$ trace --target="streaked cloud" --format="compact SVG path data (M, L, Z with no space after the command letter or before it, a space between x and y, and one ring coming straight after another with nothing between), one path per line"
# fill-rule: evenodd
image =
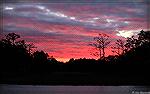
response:
M130 0L125 1L111 0L113 1L91 0L87 1L81 0L73 1L69 0L65 1L67 3L60 3L45 1L50 3L43 3L44 1L35 0L31 0L25 3L19 3L26 1L14 0L18 3L6 3L2 5L3 19L3 25L5 33L14 32L18 33L28 42L33 42L37 46L39 50L44 50L58 59L62 60L64 59L66 60L70 58L84 58L82 57L91 58L95 57L91 56L89 51L90 47L88 44L92 41L94 36L95 36L99 33L106 33L113 38L126 38L137 34L140 30L145 29L150 29L148 25L149 24L147 16L147 12L148 7L147 3L143 3L146 1L140 0ZM109 49L107 49L108 55L111 54Z

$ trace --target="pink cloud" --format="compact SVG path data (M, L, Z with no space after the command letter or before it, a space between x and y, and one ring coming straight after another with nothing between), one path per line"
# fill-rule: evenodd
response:
M149 28L148 26L149 22L147 20L145 10L143 8L144 5L139 5L139 7L135 7L130 5L120 5L116 3L112 4L108 3L91 4L76 4L72 3L71 5L63 3L64 4L60 3L61 4L41 4L41 6L43 6L50 11L52 11L52 13L48 15L48 12L47 14L41 10L35 8L27 9L25 7L21 9L13 10L11 11L15 13L12 17L12 15L8 15L7 10L3 20L3 26L7 28L5 29L10 32L15 32L21 34L22 38L26 40L27 40L28 44L33 42L37 48L37 50L43 50L49 54L51 56L53 55L56 59L65 61L70 59L71 58L97 58L89 54L92 48L92 47L88 45L89 43L93 41L93 37L97 36L99 32L100 33L107 33L113 41L119 38L124 39L124 38L116 35L118 32L123 30L125 31L140 30ZM24 11L24 14L27 14L27 10L30 14L34 13L36 14L32 17L28 17L28 15L24 16L20 15L18 17L17 13L21 12ZM107 56L113 54L111 51L110 46L106 49ZM75 17L71 20L70 17ZM142 16L138 14L143 13Z

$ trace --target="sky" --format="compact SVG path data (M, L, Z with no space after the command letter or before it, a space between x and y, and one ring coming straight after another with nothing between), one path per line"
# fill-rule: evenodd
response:
M14 32L21 35L22 39L26 40L27 43L32 43L38 48L35 50L42 50L46 52L51 56L55 58L60 61L66 61L72 58L97 58L89 53L93 52L93 48L88 44L92 43L94 37L95 37L100 33L104 33L110 36L111 40L120 39L124 39L133 35L137 34L142 30L146 30L150 29L149 26L149 14L148 12L150 3L146 2L146 0L110 0L112 1L106 0L75 0L77 1L71 0L62 1L60 0L54 1L42 0L44 1L36 0L14 0L7 2L9 0L5 0L0 8L3 16L3 18L1 17L3 29L0 34L3 35L7 34L11 32ZM110 50L111 44L106 50L106 55L112 55L111 48Z

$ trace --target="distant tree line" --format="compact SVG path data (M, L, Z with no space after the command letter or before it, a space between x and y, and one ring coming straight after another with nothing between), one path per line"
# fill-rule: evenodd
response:
M99 56L99 60L82 58L78 59L71 59L67 62L65 63L57 61L54 57L49 57L48 54L43 51L34 51L33 53L32 49L37 48L32 44L26 43L25 41L20 39L20 35L14 33L10 33L5 36L5 38L1 39L0 42L0 68L1 72L15 72L30 73L43 72L64 71L103 71L109 69L114 69L127 71L123 68L133 67L132 68L136 66L149 66L150 64L150 31L145 31L141 30L137 37L133 36L125 41L124 41L120 39L116 40L115 44L111 47L113 52L117 55L115 55L105 56L105 50L111 42L108 35L104 34L99 34L99 36L94 38L95 42L91 45L95 47L97 49L98 53L92 53L95 55Z

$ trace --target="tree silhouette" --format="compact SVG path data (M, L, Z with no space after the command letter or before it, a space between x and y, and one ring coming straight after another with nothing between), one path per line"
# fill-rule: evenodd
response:
M99 58L104 58L105 56L105 48L107 48L110 43L110 40L108 35L103 33L100 33L98 37L94 37L94 43L92 44L91 45L95 47L98 51L99 53L96 52L95 55L99 55Z
M7 34L5 38L0 41L0 53L1 51L0 55L2 59L1 60L2 63L1 64L3 70L8 71L24 71L28 69L27 67L28 67L31 62L32 57L30 57L26 48L27 48L27 45L24 40L18 40L20 37L20 35L14 33L11 33Z
M17 47L26 49L27 47L27 45L24 40L19 40L21 41L17 41L16 44Z
M36 48L34 44L32 43L28 44L27 45L28 52L31 56L32 52L32 49Z
M139 41L139 45L141 45L145 43L149 43L150 41L150 31L144 32L146 31L141 30L139 34L137 35L139 35L138 39Z
M126 51L132 50L133 48L133 51L136 47L140 46L139 45L138 39L135 38L135 36L132 36L131 38L128 37L126 41L125 48L126 46Z
M45 63L48 59L48 54L46 53L43 52L45 51L37 51L33 53L33 56L34 62L39 63Z
M110 48L112 48L112 52L117 54L118 55L124 54L125 52L125 48L126 50L125 46L125 42L123 40L119 39L117 41L116 39L115 45Z
M126 48L126 53L125 51L124 55L120 55L118 59L121 60L117 62L131 63L134 64L135 62L135 66L137 64L143 64L141 65L146 64L150 64L147 62L150 62L149 56L150 58L150 52L149 54L150 50L150 31L144 31L142 30L136 37L134 36L130 37L132 38L127 38L125 46Z
M6 35L6 40L10 41L12 44L13 46L15 44L15 40L21 37L20 36L20 35L13 33L8 33L10 34Z
M137 48L143 45L143 44L147 44L150 43L150 31L144 31L142 29L138 35L138 38L135 38L135 36L130 37L132 38L127 38L125 46L126 47L126 51L133 50L133 51Z

